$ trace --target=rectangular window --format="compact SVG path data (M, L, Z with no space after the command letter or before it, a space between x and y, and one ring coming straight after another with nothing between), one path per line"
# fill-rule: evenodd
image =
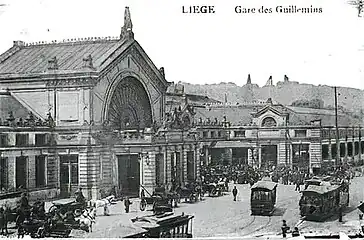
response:
M155 160L156 158L155 169L156 173L155 177L156 185L158 186L162 184L163 184L164 168L164 155L160 153L158 154L156 154Z
M7 158L0 158L0 175L1 173L0 180L0 185L1 191L4 191L8 189L8 169Z
M27 146L29 142L29 138L28 134L16 134L16 146Z
M222 136L222 132L220 131L218 131L218 138L221 138Z
M0 147L4 147L8 146L9 142L8 144L8 135L6 134L0 134Z
M194 161L194 152L192 151L188 151L187 154L187 178L189 181L193 181L195 180L195 176Z
M45 157L44 155L40 155L35 157L35 161L36 179L36 187L44 187L46 184L46 164Z
M355 142L355 155L358 155L359 153L359 142Z
M308 130L295 130L295 137L306 137L307 131Z
M208 138L208 133L209 132L205 131L203 133L203 138Z
M211 131L211 138L215 138L215 132L213 131Z
M42 146L46 145L46 134L35 134L35 146Z
M20 157L16 157L16 188L21 188L19 187L26 188L27 188L27 176L28 178L27 169L27 157L21 156Z
M348 152L348 156L351 157L353 156L353 143L352 142L348 142L347 145Z
M234 131L234 137L245 137L245 131Z
M335 159L337 154L337 149L336 144L332 144L331 146L332 158Z
M322 157L324 160L328 160L329 158L329 145L325 144L323 144L322 147Z
M345 150L346 152L345 147L345 143L340 143L340 157L345 157Z

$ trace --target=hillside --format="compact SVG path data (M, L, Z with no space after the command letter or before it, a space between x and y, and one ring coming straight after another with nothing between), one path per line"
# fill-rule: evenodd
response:
M182 82L186 93L191 94L204 95L222 102L225 102L225 93L227 97L227 102L232 104L239 103L239 104L250 103L257 101L266 100L270 97L275 101L285 105L291 105L296 101L308 101L314 99L318 99L323 101L324 108L333 108L334 104L334 88L326 85L322 86L322 85L317 86L309 84L301 84L294 82L284 81L286 82L278 82L276 85L260 87L255 84L247 84L241 87L233 83L207 84L202 85L198 84L191 84ZM339 107L356 114L362 116L364 111L364 91L359 89L341 87L337 87L337 92L339 93L338 100Z

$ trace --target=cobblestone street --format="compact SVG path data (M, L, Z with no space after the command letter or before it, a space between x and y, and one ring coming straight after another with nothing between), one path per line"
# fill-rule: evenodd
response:
M339 229L346 233L359 227L357 205L363 198L362 187L364 183L363 177L353 179L350 192L351 198L350 205L343 218L344 222L340 224L336 216L323 223L310 222L306 221L300 222L300 218L298 205L300 194L294 191L294 185L287 186L279 184L278 189L276 209L273 216L250 216L250 189L249 185L236 185L239 191L238 196L238 201L234 202L231 193L216 198L206 197L202 201L192 204L182 202L175 210L175 214L185 213L194 215L193 227L193 237L218 237L227 236L232 237L255 236L264 234L273 235L279 234L283 218L292 229L297 223L301 232L318 231L322 232L329 231L338 232ZM119 202L115 205L111 206L111 216L107 217L101 215L101 209L92 233L85 234L84 232L76 231L72 235L79 237L120 237L124 223L128 222L133 217L146 215L153 213L151 211L141 212L139 209L139 202L136 198L133 202L130 213L126 215L122 202Z

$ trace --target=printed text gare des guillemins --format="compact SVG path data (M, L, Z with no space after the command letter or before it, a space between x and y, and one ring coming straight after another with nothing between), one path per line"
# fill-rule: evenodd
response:
M305 7L293 5L283 6L279 5L275 7L267 7L263 6L259 7L254 7L236 6L231 9L237 14L264 14L279 13L288 14L292 13L297 14L311 14L322 13L323 11L322 7L315 7L311 5ZM187 14L213 14L217 12L216 6L210 5L196 5L192 6L182 6L182 13Z

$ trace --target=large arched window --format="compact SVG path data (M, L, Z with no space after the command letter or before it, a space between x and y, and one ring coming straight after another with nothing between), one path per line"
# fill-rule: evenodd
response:
M263 119L261 126L264 127L276 127L277 125L277 124L274 118L270 117L267 117Z
M120 130L127 129L142 129L146 127L151 127L152 123L152 113L150 104L148 96L142 84L136 79L132 77L127 77L118 83L111 98L111 99L108 111L108 120L111 126L116 129Z

